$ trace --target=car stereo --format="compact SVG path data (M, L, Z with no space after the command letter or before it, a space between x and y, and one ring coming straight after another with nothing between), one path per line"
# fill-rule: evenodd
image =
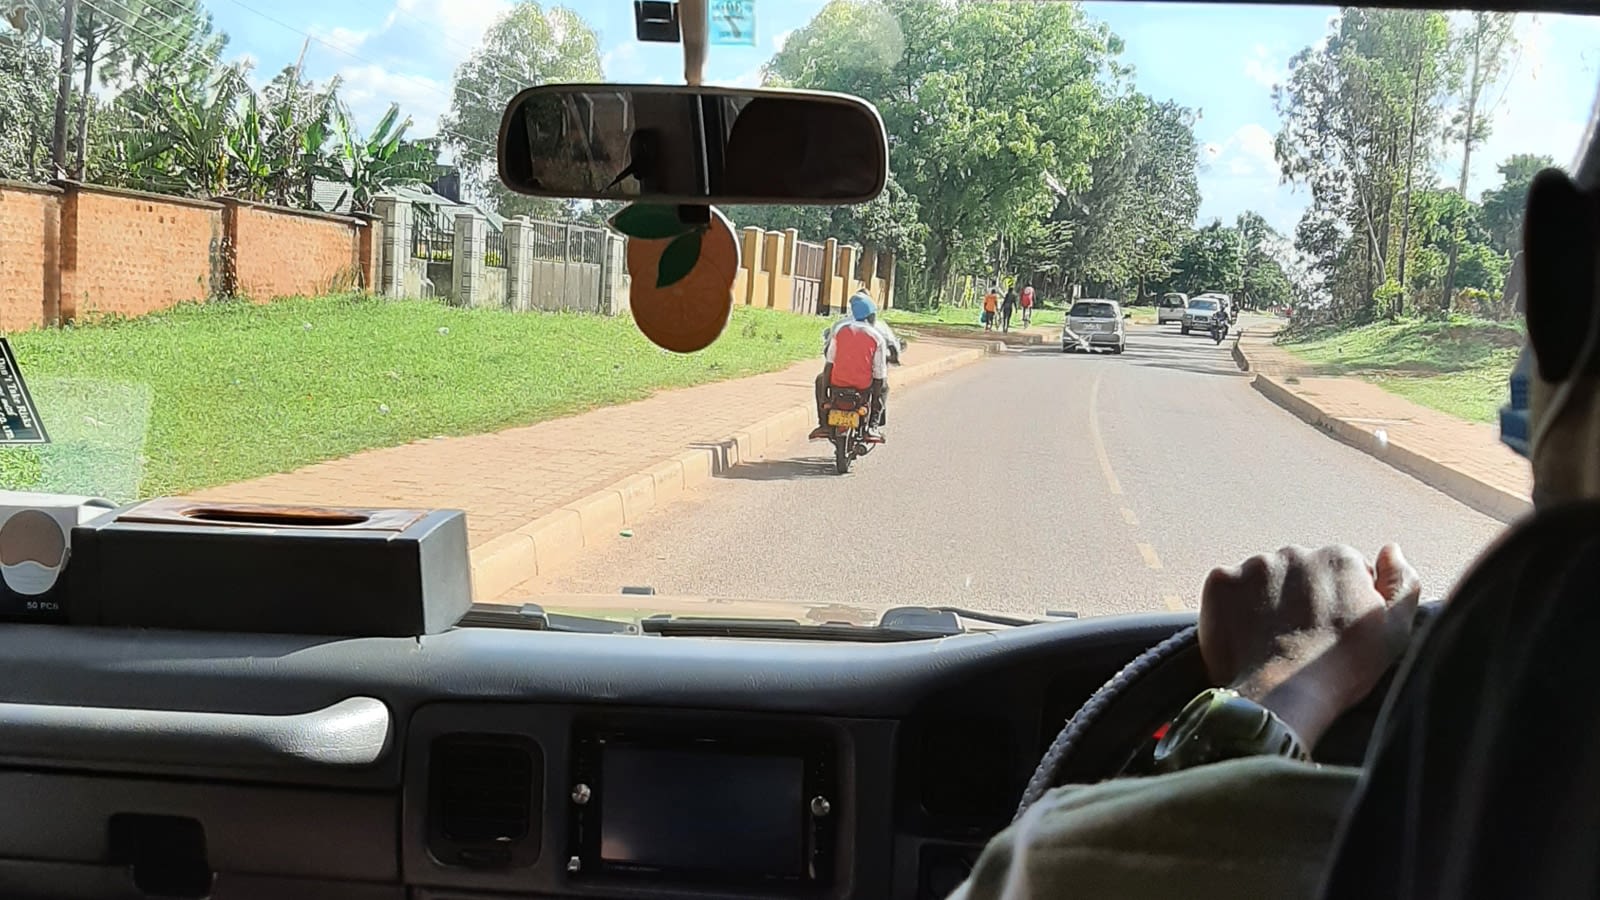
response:
M733 736L710 737L615 731L580 731L575 739L571 795L572 851L566 867L573 878L600 875L623 878L648 875L652 884L671 881L712 885L826 887L833 877L837 808L834 748L825 741L779 741Z

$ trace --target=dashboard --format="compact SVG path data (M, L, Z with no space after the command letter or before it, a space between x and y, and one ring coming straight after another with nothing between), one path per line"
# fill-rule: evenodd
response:
M28 624L0 625L0 821L0 897L153 897L472 900L499 898L936 898L959 884L988 837L1005 825L1039 756L1073 710L1125 662L1194 619L1177 614L1077 620L915 641L872 643L564 633L471 627L415 638L330 638Z

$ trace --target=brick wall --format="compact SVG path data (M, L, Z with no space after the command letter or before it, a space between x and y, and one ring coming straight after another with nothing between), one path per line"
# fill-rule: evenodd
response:
M98 314L141 315L185 301L207 299L221 287L222 207L216 203L67 183L61 198L60 252L62 317L69 320Z
M311 295L356 288L362 284L361 232L365 231L364 223L349 217L289 209L231 200L225 202L232 263L231 288L235 294L261 300L284 296Z
M235 292L258 300L370 286L376 274L377 223L369 219L311 213L231 200L217 203L67 182L45 185L0 181L0 331L22 330L55 320L84 319L106 314L137 316L177 304Z
M46 295L58 296L59 271L55 264L56 241L45 238L58 230L60 190L53 187L0 180L0 331L11 331L36 326L44 319Z

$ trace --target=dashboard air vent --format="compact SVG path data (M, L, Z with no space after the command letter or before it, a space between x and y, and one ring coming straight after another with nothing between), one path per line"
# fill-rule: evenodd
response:
M441 863L484 869L521 867L531 865L538 858L543 787L543 755L532 741L513 735L473 734L458 733L441 736L432 743L429 766L428 826L430 850Z

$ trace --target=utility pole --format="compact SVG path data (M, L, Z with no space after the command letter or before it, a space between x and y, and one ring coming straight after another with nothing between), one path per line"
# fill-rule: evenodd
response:
M67 117L73 67L73 48L77 6L77 0L65 0L62 19L61 48L58 83L58 91L54 112L52 154L53 178L63 178L66 173L65 165L67 154Z

